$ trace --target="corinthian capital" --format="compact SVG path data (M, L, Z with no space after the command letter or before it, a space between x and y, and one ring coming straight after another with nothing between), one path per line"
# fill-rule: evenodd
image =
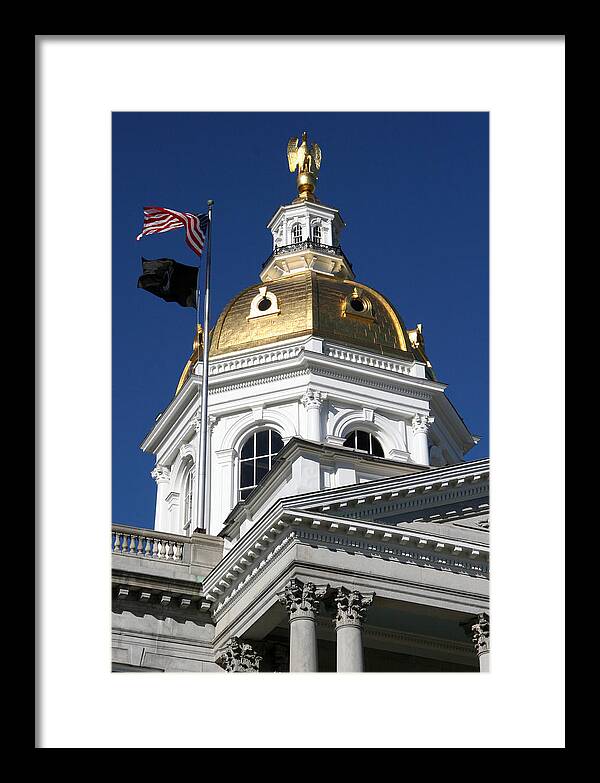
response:
M418 433L427 433L430 425L434 422L434 417L430 416L427 414L418 413L413 416L412 423L413 432Z
M478 655L489 652L490 648L490 619L488 613L483 612L476 615L466 622L461 624L467 634L471 637L475 650Z
M313 617L318 613L320 601L325 595L330 585L320 586L316 586L310 582L304 583L299 580L294 578L287 583L282 593L277 595L278 600L286 609L290 615L290 621L299 617Z
M157 464L151 472L151 477L155 480L157 484L162 483L168 482L170 479L170 470L168 467L158 464Z
M250 644L242 642L236 637L232 637L216 660L217 665L229 672L245 672L254 673L259 671L259 667L262 657L257 655Z
M372 604L375 594L374 592L368 593L361 593L357 591L351 591L344 587L339 587L336 592L334 599L337 609L335 620L336 628L342 625L356 625L360 626L366 614L368 607Z
M318 391L311 389L307 389L301 398L301 402L306 409L314 408L319 409L325 399L327 395Z

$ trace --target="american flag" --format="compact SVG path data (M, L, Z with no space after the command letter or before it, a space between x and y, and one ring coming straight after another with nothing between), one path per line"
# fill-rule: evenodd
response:
M184 227L186 231L186 242L191 249L200 256L204 247L205 235L208 224L208 215L182 212L160 207L145 207L143 230L137 237L137 241L147 235L162 233L175 229Z

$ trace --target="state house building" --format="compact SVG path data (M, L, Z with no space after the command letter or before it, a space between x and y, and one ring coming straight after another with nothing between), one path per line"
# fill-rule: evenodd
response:
M314 194L322 153L304 137L287 145L290 170L297 171L298 194L290 203L279 206L268 223L273 248L254 285L236 294L220 315L210 335L208 413L208 525L200 530L195 517L199 393L203 364L197 361L201 332L171 401L140 446L155 456L156 508L153 531L117 525L112 528L112 658L114 671L279 672L477 672L489 669L488 548L489 460L465 461L476 439L449 400L428 359L421 324L409 329L387 296L359 280L339 241L345 225L339 209L321 203Z

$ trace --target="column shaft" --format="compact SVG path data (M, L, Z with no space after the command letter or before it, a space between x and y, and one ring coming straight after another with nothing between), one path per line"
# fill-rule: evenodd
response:
M362 638L362 630L360 625L342 625L337 627L337 672L360 672L364 671L363 645Z
M310 406L307 410L307 436L309 440L317 441L321 441L320 420L320 408L316 406Z
M426 413L416 413L412 420L413 442L413 460L419 464L430 466L429 457L428 434L429 427L434 421L434 417L430 416Z
M318 672L316 628L314 617L304 616L290 619L290 672Z
M428 440L426 432L414 432L415 456L415 460L418 464L429 465L429 459Z
M479 664L480 672L489 672L489 651L485 651L479 655Z

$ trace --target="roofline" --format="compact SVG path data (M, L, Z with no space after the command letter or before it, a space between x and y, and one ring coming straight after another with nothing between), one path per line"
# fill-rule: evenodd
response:
M464 476L481 474L489 472L489 458L437 468L433 468L410 463L405 463L379 458L372 458L395 466L408 465L415 469L410 473L329 489L325 489L303 494L279 498L265 512L264 517L278 506L291 506L298 507L310 504L312 499L323 504L342 500L349 496L368 495L379 492L384 493L391 488L396 489L408 488L412 485L418 486L446 480L456 480ZM258 489L265 493L270 483L266 478L271 477L275 468L273 468L262 483L257 486L245 501L238 502L225 520L219 536L226 537L229 529L237 522L241 522L238 515L245 511L247 501L258 496ZM318 447L325 445L294 438L299 444ZM342 449L351 456L358 454L343 447L331 446L331 449ZM289 444L289 441L278 456L282 454Z
M304 202L296 202L292 201L285 204L281 204L275 211L265 227L269 229L280 211L288 207L302 206ZM317 207L323 207L326 209L336 212L340 220L345 228L346 224L342 217L339 209L335 207L319 201L314 202L305 202Z

